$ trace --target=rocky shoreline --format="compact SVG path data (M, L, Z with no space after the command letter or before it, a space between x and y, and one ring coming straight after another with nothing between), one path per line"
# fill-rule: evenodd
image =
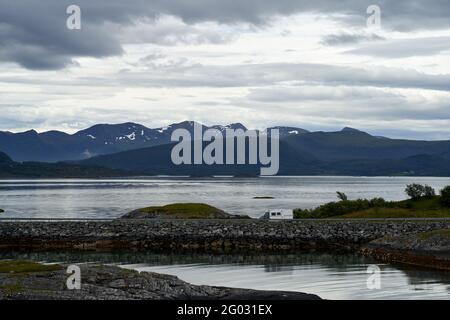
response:
M362 254L373 257L381 261L392 263L399 263L424 267L442 270L450 270L450 229L443 229L426 232L422 232L405 235L387 236L370 242L359 250Z
M213 300L321 300L315 295L296 292L265 291L209 286L198 286L187 283L174 276L129 270L113 266L84 264L80 265L81 273L81 290L69 290L66 285L68 276L65 266L58 266L47 271L36 270L31 272L23 267L21 271L0 272L0 300ZM30 263L32 267L37 264Z

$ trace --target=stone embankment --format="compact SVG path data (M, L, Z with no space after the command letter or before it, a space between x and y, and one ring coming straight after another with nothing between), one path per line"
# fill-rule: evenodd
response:
M347 249L362 245L383 237L431 231L450 227L450 221L444 220L427 221L415 220L362 220L282 221L238 220L125 220L103 221L69 221L47 222L36 221L0 222L0 248L59 249L77 249L81 250L100 249L146 249L169 250L198 250L211 251L254 250L271 251L322 248L326 249L337 248Z

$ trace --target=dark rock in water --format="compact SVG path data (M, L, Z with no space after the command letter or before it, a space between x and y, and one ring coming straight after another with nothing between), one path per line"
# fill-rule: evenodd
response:
M67 290L66 286L67 276L65 268L57 270L34 272L25 272L15 275L8 272L0 272L0 299L57 300L158 300L271 300L319 300L319 296L293 292L263 291L207 286L198 286L187 283L174 276L128 270L113 266L95 265L81 265L81 290Z
M210 205L198 203L181 203L177 204L172 204L164 206L157 206L138 209L124 215L120 219L220 219L243 218L249 218L247 217L232 215Z
M253 198L253 199L257 199L261 200L268 199L275 199L274 197L270 196L256 196L254 197Z

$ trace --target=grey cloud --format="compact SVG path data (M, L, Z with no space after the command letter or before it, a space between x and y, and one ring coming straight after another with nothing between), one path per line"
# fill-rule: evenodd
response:
M0 112L2 113L2 117L0 117L0 128L18 128L23 127L27 128L34 127L37 125L40 125L46 121L46 117L37 107L28 105L16 104L0 104Z
M321 43L325 45L332 46L350 45L368 41L378 41L385 40L385 38L374 33L342 33L340 34L333 34L327 35L322 39Z
M70 79L37 79L26 76L21 76L0 75L0 82L48 85L91 88L93 84L101 84L101 87L115 87L119 88L134 87L151 87L155 88L178 87L227 88L282 85L287 82L302 85L349 86L362 87L393 88L407 88L446 91L450 91L450 74L429 74L410 69L379 67L372 67L368 69L353 67L322 64L292 63L242 64L221 66L194 64L186 65L186 61L175 61L167 63L157 63L151 61L146 63L147 69L140 71L127 71L105 76L97 76L81 77Z
M274 63L270 64L258 64L215 66L196 65L172 68L153 69L149 72L133 72L122 74L114 79L103 78L102 83L112 81L119 85L132 84L136 86L163 87L235 87L266 86L288 82L295 82L309 84L335 86L343 85L352 86L367 86L393 88L411 88L450 91L450 74L431 75L408 69L375 67L371 69L365 69L353 67L318 64L305 64Z
M226 0L198 0L194 1L178 0L110 0L106 3L92 0L77 0L82 9L82 31L70 31L65 28L66 16L65 9L73 1L63 0L48 0L44 1L26 0L17 1L7 0L0 0L0 61L14 62L31 69L58 69L73 63L73 59L80 56L103 57L121 54L123 50L120 35L107 28L108 24L117 24L124 27L133 25L141 19L155 20L164 15L175 16L190 24L208 21L231 24L241 23L264 24L276 15L288 15L305 12L329 14L338 13L349 23L358 23L364 29L367 7L374 1L370 0L345 0L341 1L321 0L312 1L308 0ZM450 26L450 2L441 0L387 0L382 3L383 27L405 30L446 28ZM186 36L187 41L224 41L213 34L194 33L193 37ZM155 36L139 41L154 41L167 44L167 36L162 39Z
M429 37L427 38L402 39L388 40L383 43L377 43L369 44L359 48L347 51L347 53L358 55L362 55L378 57L393 58L401 58L415 56L426 56L433 55L450 50L450 37Z
M361 104L361 101L375 99L379 100L384 99L393 99L404 98L399 94L385 91L385 90L376 88L337 86L305 86L276 87L252 89L247 97L250 100L265 103L287 103L292 102L296 103L310 101L341 101L339 102L357 101Z
M167 46L171 46L181 44L220 44L228 42L234 38L234 34L225 33L220 30L215 29L210 25L190 25L185 23L178 18L166 16L157 19L153 21L148 19L140 20L136 23L126 28L118 26L117 34L121 43L150 43Z
M103 57L121 54L122 50L121 46L107 30L102 26L92 24L87 20L83 25L83 31L71 31L66 28L66 20L67 16L62 2L59 6L35 2L31 5L28 1L8 3L7 10L1 8L0 13L0 60L11 62L15 62L28 69L59 69L73 63L73 58L79 56ZM1 1L2 7L5 1Z
M355 98L348 92L351 88L324 87L322 86L315 91L323 90L324 94L311 96L306 93L307 89L303 91L307 94L302 94L302 89L293 87L281 88L279 90L267 89L252 90L247 97L230 99L229 103L250 109L269 114L275 109L280 113L292 116L297 114L307 117L325 118L332 117L336 119L362 119L374 121L401 121L406 120L427 122L428 121L440 121L444 119L450 119L450 111L448 101L448 95L444 94L431 100L407 96L394 91L380 92L380 89L368 88L358 89ZM296 90L301 92L295 96Z

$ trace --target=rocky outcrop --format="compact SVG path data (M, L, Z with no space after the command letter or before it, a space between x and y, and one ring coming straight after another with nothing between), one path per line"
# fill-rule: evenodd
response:
M336 220L330 221L283 221L243 220L228 219L222 220L129 220L72 222L68 221L50 222L31 221L27 222L0 222L0 248L63 249L91 250L96 249L143 249L166 250L237 251L255 250L266 251L275 251L317 248L340 248L347 249L366 244L373 240L387 236L391 236L436 230L450 227L450 221L441 220L431 221L397 220L375 221Z
M405 235L387 236L373 241L361 248L360 252L386 262L394 262L446 270L450 270L450 229L444 229L442 230L436 230L429 232L425 232Z
M19 275L12 273L0 273L0 299L53 300L184 300L301 300L319 300L319 296L295 292L263 291L207 286L198 286L187 283L174 276L128 270L113 266L95 265L81 265L81 290L68 290L66 286L67 276L65 268L52 271L19 273Z

